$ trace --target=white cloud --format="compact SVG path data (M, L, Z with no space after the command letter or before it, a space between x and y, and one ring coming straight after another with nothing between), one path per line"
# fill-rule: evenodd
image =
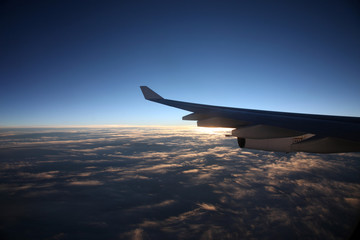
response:
M216 207L214 205L205 203L202 203L197 205L199 206L205 210L212 211L216 211Z
M77 180L73 180L69 182L68 185L75 186L94 186L103 185L104 183L100 181L96 180L81 180L83 181Z
M16 161L3 161L0 166L0 191L5 194L35 198L59 193L53 188L60 186L68 190L84 187L84 191L91 189L105 195L104 202L114 204L111 206L131 206L125 209L116 208L116 217L126 214L133 214L133 222L127 226L126 237L139 239L148 238L148 230L154 230L183 238L194 236L200 238L216 238L220 236L246 236L251 239L266 237L266 230L275 232L285 229L298 238L313 236L321 238L338 238L331 230L336 228L345 231L351 219L355 219L360 204L359 153L323 155L300 153L287 155L261 151L241 150L236 146L236 140L225 138L221 135L208 135L188 129L156 128L135 128L137 129L86 130L67 137L37 138L35 142L7 141L5 146L18 146L14 154L23 154L27 157ZM25 154L27 150L40 150L35 154ZM94 222L106 222L106 219L94 219ZM349 216L340 222L342 215ZM99 188L91 188L87 186L102 186ZM227 226L224 222L232 222ZM41 156L41 151L47 152ZM160 211L168 208L172 210Z

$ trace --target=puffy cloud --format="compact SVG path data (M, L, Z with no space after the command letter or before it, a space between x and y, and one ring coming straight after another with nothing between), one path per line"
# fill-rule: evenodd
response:
M70 182L69 181L68 185L75 186L92 186L103 185L103 183L97 180L84 180L82 181L78 180L74 180Z
M65 237L70 236L75 226L84 238L97 236L116 239L120 236L131 239L162 238L193 238L197 239L240 238L268 238L287 239L291 238L336 239L346 238L357 218L360 202L360 153L319 155L303 153L286 154L238 149L235 139L224 138L221 131L214 134L191 128L138 128L129 128L63 130L27 133L12 132L2 136L0 151L0 204L6 208L27 208L23 212L19 210L10 225L2 224L2 229L10 233L12 228L24 228L32 219L38 219L39 225L46 222L50 226L48 232L38 238ZM21 232L41 231L35 226L33 230L21 231L14 238L27 238ZM64 229L56 228L59 223L65 225ZM10 210L4 216L13 216ZM7 222L3 216L0 223Z
M129 211L135 210L139 210L150 209L159 208L172 205L172 203L173 205L176 201L172 199L170 200L165 200L161 202L153 204L141 205L136 207L132 209L129 209Z
M214 205L205 203L202 203L197 205L201 206L200 207L206 210L212 211L216 211L216 207Z
M50 171L46 172L35 173L23 172L19 172L18 175L19 177L26 178L33 178L44 179L48 179L56 177L56 175L60 172L58 171Z

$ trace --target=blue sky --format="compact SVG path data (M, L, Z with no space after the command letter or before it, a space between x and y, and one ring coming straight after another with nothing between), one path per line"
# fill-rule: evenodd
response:
M145 101L138 86L147 85L166 98L216 105L282 111L339 115L360 116L360 6L350 1L264 1L112 1L103 2L97 1L76 2L70 1L39 1L35 3L7 3L1 9L0 100L0 126L81 125L125 124L130 125L164 125L195 124L180 121L187 112Z

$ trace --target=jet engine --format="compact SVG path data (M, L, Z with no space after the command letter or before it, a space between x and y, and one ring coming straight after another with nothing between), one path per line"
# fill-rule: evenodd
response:
M351 152L356 152L360 151L360 148L357 142L341 139L330 137L319 137L309 134L297 137L282 138L262 139L254 139L237 137L239 147L243 148L281 152L299 152L322 153L328 153Z
M236 136L238 140L238 144L240 148L256 149L261 150L283 152L300 152L323 153L351 152L360 151L359 143L348 140L331 137L323 137L312 134L305 134L301 132L277 127L261 125L252 125L240 127L232 131L232 136Z

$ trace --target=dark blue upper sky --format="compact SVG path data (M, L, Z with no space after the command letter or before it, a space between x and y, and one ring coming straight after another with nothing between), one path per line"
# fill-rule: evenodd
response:
M11 1L2 5L0 9L0 42L1 46L0 63L0 126L116 124L181 124L181 118L186 112L144 101L138 86L147 85L157 91L163 97L215 105L283 111L341 115L360 116L360 6L353 1L108 1L39 1L31 2Z

